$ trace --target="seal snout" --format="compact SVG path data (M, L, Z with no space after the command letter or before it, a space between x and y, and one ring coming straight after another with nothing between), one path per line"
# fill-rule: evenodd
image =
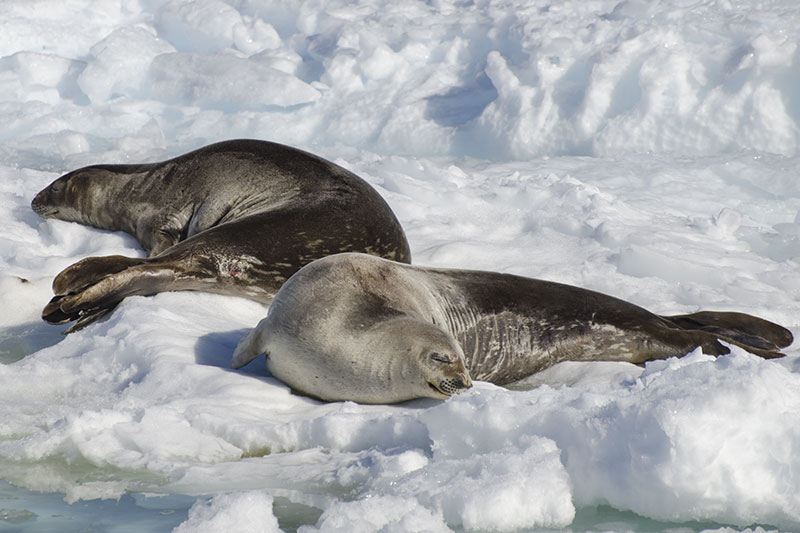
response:
M429 383L430 387L447 396L451 396L465 391L472 387L472 382L468 375L463 378L450 378L444 379L435 384Z
M33 211L37 214L41 216L48 208L43 204L42 193L40 192L35 196L31 202L31 207Z
M57 212L57 208L53 206L48 204L46 197L46 190L38 193L31 202L31 207L34 212L38 215L44 218L51 216Z

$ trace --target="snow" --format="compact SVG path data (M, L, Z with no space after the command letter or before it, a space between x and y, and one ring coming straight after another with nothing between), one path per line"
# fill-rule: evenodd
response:
M565 363L533 377L518 391L483 383L445 402L421 400L395 406L325 404L295 395L265 371L263 356L238 372L226 368L237 341L266 314L262 304L212 294L170 293L126 299L108 319L69 336L39 320L55 273L87 255L144 255L132 237L37 217L28 206L35 193L61 174L86 164L155 161L222 139L250 137L282 142L320 154L358 173L385 197L407 231L415 264L501 271L569 283L609 293L665 315L706 309L743 311L778 322L800 335L800 164L800 9L791 1L436 1L432 2L227 0L5 0L0 25L0 222L0 478L17 486L0 485L0 523L29 532L70 517L72 525L123 531L125 523L178 531L287 530L316 531L587 530L800 530L800 348L790 347L784 360L765 361L737 349L718 360L698 352L641 367L619 363Z
M225 533L237 530L258 533L271 533L281 531L277 521L273 514L264 512L265 509L271 509L273 505L273 498L258 491L252 491L234 495L228 494L223 494L216 496L207 502L199 501L190 508L187 520L174 529L174 533Z

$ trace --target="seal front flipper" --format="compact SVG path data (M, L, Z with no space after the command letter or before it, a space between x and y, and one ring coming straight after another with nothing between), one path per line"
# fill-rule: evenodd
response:
M237 369L246 365L263 353L265 353L262 335L263 334L261 324L267 319L264 319L254 328L249 331L239 342L235 350L230 364L230 368Z

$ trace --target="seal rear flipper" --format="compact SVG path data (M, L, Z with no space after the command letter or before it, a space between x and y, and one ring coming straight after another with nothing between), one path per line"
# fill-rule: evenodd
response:
M737 334L736 337L729 336L703 329L698 329L694 330L685 330L685 331L706 336L709 340L700 344L704 354L713 355L724 355L731 352L723 343L725 343L736 346L765 359L781 358L786 355L778 351L777 347L761 339L755 342L751 336ZM759 346L767 346L765 349Z
M63 296L54 296L44 308L42 312L42 319L51 324L62 324L71 321L72 319L69 315L60 310L60 303L67 297Z
M68 334L82 329L100 319L104 317L113 310L114 307L105 309L101 309L94 312L85 314L83 315L64 331L64 334Z
M116 304L98 309L90 310L83 310L76 313L69 313L65 312L61 309L61 305L66 303L70 296L55 296L45 307L42 314L42 318L49 323L54 324L63 324L75 320L75 323L68 327L63 333L67 334L81 329L103 317L115 308Z
M731 342L745 349L763 357L769 357L759 352L775 357L783 356L779 350L790 345L793 341L793 337L790 331L774 323L744 313L703 311L694 314L671 316L664 318L682 329L703 331L714 335L725 341Z
M42 314L44 320L51 323L60 324L75 320L77 322L64 333L81 329L114 309L119 302L129 295L150 295L169 289L175 278L175 272L167 268L150 265L138 265L107 276L96 283L74 293L55 296L45 307Z
M133 258L117 255L108 256L90 257L83 259L71 265L59 273L53 281L53 290L56 295L64 295L73 294L85 288L98 282L105 277L118 273L132 266L142 264L146 260L139 258Z

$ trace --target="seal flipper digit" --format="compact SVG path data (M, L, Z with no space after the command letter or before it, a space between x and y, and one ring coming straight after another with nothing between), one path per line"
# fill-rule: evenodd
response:
M82 311L75 313L70 313L64 312L61 308L61 304L70 296L55 296L45 307L42 314L42 318L49 323L56 324L62 324L75 320L75 322L62 333L67 334L82 329L91 323L101 318L116 307L116 304L109 307L90 311Z
M82 329L92 323L98 320L110 312L114 308L112 307L108 309L102 309L95 312L81 315L78 319L63 332L65 335Z
M769 321L743 313L703 311L698 313L661 317L682 329L702 331L715 335L723 340L728 340L763 357L769 357L761 352L768 353L770 357L778 357L780 349L789 346L793 341L793 336L789 330Z

